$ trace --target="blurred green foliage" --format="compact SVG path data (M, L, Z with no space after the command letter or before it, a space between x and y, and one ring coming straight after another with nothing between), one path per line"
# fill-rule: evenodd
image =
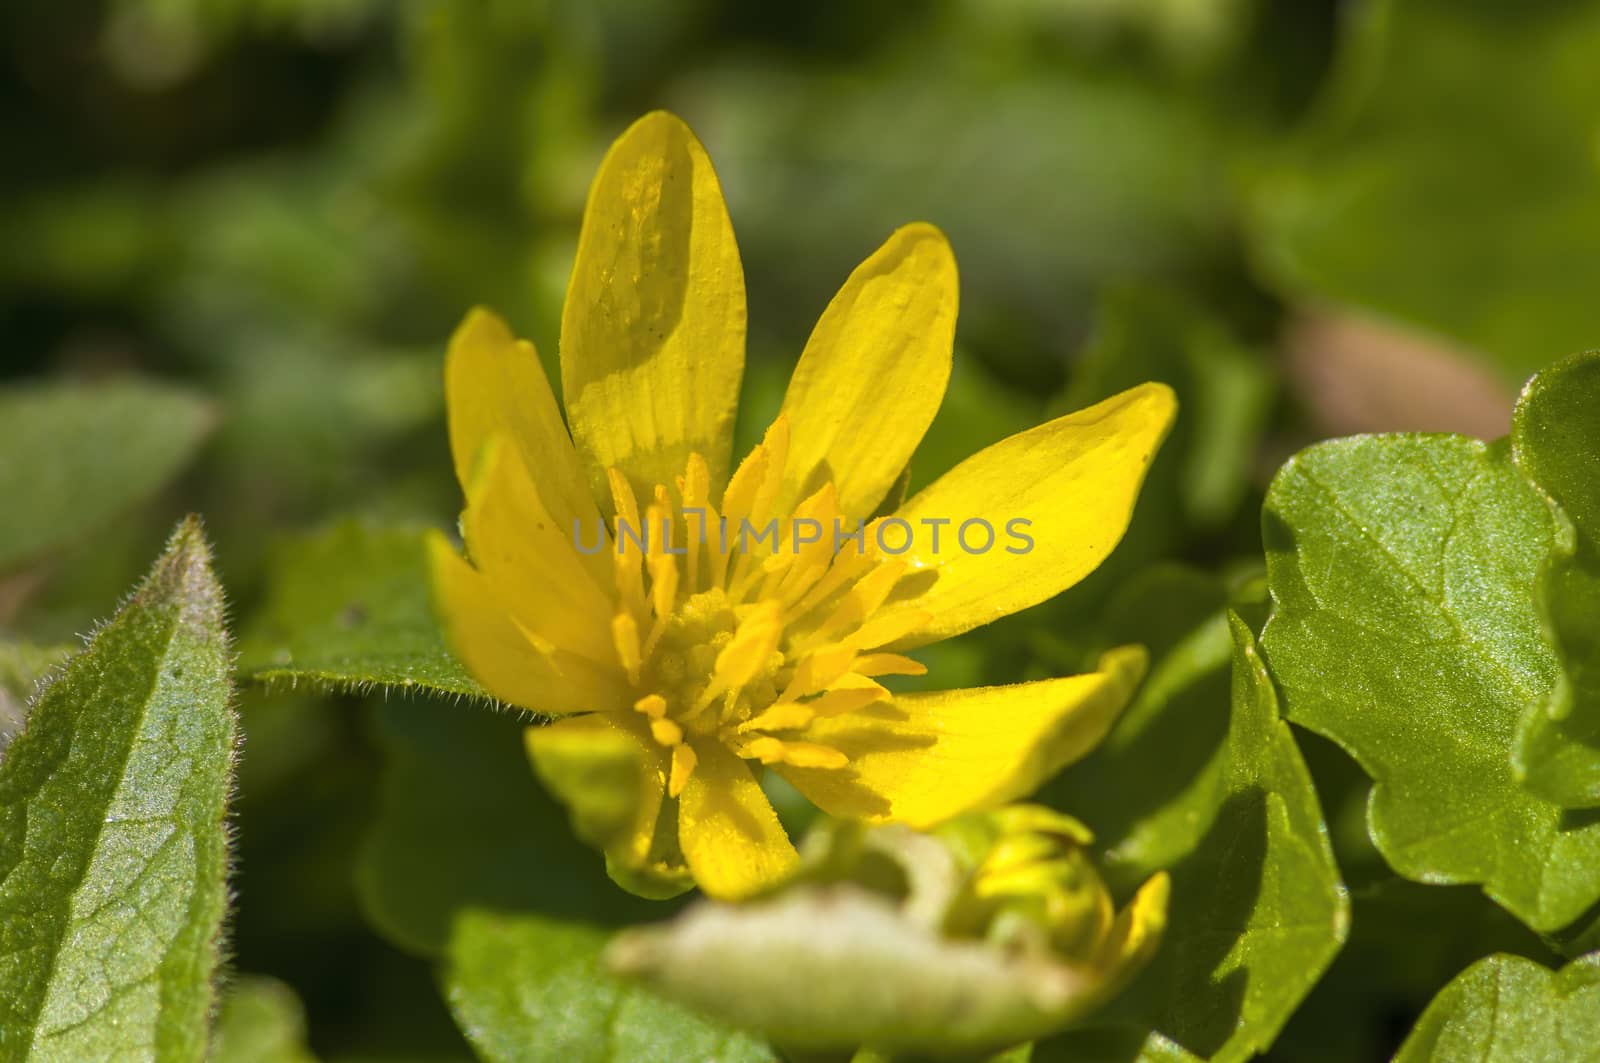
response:
M911 471L916 484L1042 415L1153 376L1179 389L1184 412L1121 552L1068 595L927 655L939 687L1080 670L1115 635L1168 650L1225 602L1210 576L1179 588L1205 605L1190 619L1133 579L1159 561L1223 571L1262 552L1256 520L1270 469L1306 441L1320 397L1283 372L1279 326L1304 309L1403 321L1495 368L1508 383L1599 339L1593 122L1600 91L1587 63L1600 23L1588 0L1502 4L1437 0L912 0L773 5L669 0L19 0L0 9L0 412L43 386L62 395L176 394L170 408L97 412L50 451L65 473L24 481L1 449L0 544L0 641L52 645L89 629L145 567L178 514L202 511L247 655L297 652L273 618L284 597L358 585L335 551L347 518L451 527L458 501L442 429L442 342L470 304L489 304L536 342L553 371L558 316L587 181L606 143L640 112L667 105L696 127L721 171L749 279L751 332L742 439L760 432L815 317L852 266L896 224L925 218L949 233L963 273L958 359L949 397ZM325 1059L469 1058L423 955L440 956L455 913L489 905L534 935L550 910L612 926L620 901L517 756L514 724L478 706L420 697L371 706L361 696L306 692L243 696L233 965L280 979L303 998L309 1047ZM1343 957L1284 1034L1296 1059L1322 1041L1391 1051L1457 963L1374 980ZM1357 817L1367 789L1339 753L1311 742L1309 759L1348 880L1375 866ZM453 843L496 855L451 882L404 832L465 803L487 825ZM229 1023L266 1022L298 1053L293 1001L258 987L233 1004ZM1150 712L1228 691L1219 657ZM1217 704L1193 718L1196 758L1222 747ZM345 604L325 610L328 624L403 623ZM1363 941L1362 911L1403 910L1356 891L1353 948ZM1504 948L1505 926L1437 925ZM422 749L479 766L430 777ZM1141 838L1095 822L1114 858ZM3 412L0 435L46 439ZM590 874L527 886L555 866ZM345 629L346 647L383 642Z

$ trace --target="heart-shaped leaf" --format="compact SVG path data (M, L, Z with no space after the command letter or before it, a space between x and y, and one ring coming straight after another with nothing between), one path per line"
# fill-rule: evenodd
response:
M1515 415L1512 438L1514 459L1521 470L1553 500L1564 517L1554 555L1539 587L1550 631L1561 658L1563 673L1546 701L1530 705L1522 720L1515 752L1515 769L1528 788L1569 808L1600 806L1600 353L1588 352L1539 374L1525 388Z
M1344 439L1304 450L1281 470L1269 491L1263 522L1274 611L1261 640L1291 719L1338 742L1377 782L1368 809L1370 835L1389 864L1403 875L1427 883L1474 883L1537 931L1565 927L1600 897L1600 815L1570 812L1523 787L1512 772L1512 751L1519 722L1531 707L1547 705L1560 673L1534 597L1539 576L1556 542L1556 522L1547 503L1510 462L1506 447L1450 436L1390 436Z

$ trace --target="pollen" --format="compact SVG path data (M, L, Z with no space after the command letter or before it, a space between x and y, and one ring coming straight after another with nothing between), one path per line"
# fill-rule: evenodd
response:
M670 753L669 796L679 796L699 764L696 746L714 742L752 762L838 770L850 764L845 751L803 737L813 720L865 711L890 697L877 676L922 674L921 664L883 648L920 628L929 617L914 610L886 610L907 567L903 560L875 555L870 534L852 537L832 482L824 483L786 513L777 511L789 442L787 421L781 416L733 474L717 509L705 458L691 453L683 474L641 500L620 470L607 470L613 505L612 542L618 600L610 628L616 659L634 689L634 709L652 741Z

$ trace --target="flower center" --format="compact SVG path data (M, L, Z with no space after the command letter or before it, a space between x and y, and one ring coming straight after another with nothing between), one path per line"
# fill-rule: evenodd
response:
M831 481L783 514L777 508L787 450L787 422L781 416L732 476L717 509L710 500L708 467L702 455L692 453L673 493L659 484L643 508L620 472L609 470L615 513L612 550L619 601L611 628L616 652L636 695L633 707L657 744L672 752L668 793L678 796L697 765L696 745L714 741L746 759L814 768L842 768L849 762L845 753L808 735L815 722L862 710L889 697L876 676L923 673L918 662L880 649L924 626L930 615L892 597L907 563L875 554L872 534L852 538Z

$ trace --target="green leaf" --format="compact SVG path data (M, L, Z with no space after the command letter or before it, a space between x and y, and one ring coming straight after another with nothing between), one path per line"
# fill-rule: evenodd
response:
M1106 882L1119 894L1127 894L1156 871L1174 866L1197 846L1221 802L1220 781L1230 714L1230 642L1224 612L1228 598L1226 589L1212 576L1175 566L1157 566L1134 578L1110 605L1103 624L1108 641L1146 644L1154 664L1132 703L1098 749L1047 787L1041 797L1056 808L1087 818L1103 847L1101 863Z
M58 664L69 656L72 651L67 647L42 647L27 643L0 641L0 759L13 738L23 729L29 706L40 684Z
M445 977L449 1002L480 1056L493 1063L677 1063L777 1063L774 1054L762 1044L601 972L599 955L609 935L597 928L534 916L514 917L475 911L463 915L453 936Z
M749 1044L643 991L627 987L599 970L599 953L611 928L659 917L674 909L628 895L607 879L601 858L572 834L566 812L539 786L523 748L524 721L477 706L406 700L382 703L377 710L378 735L387 757L377 816L358 869L358 883L368 915L385 935L406 949L446 959L443 979L450 1005L467 1037L487 1060L508 1060L727 1061L771 1058Z
M1283 467L1270 489L1263 520L1274 612L1262 637L1266 656L1283 691L1287 716L1343 746L1376 782L1367 813L1370 834L1389 865L1406 877L1432 883L1481 883L1488 894L1536 930L1553 931L1571 922L1600 897L1600 818L1568 812L1517 784L1510 760L1517 723L1529 706L1546 704L1557 679L1557 660L1546 642L1534 598L1537 576L1555 541L1555 524L1547 504L1510 463L1505 447L1449 436L1384 436L1333 441L1304 451Z
M0 571L25 562L100 526L167 483L188 463L216 420L211 404L188 392L147 383L127 382L94 387L56 385L0 390L0 500L5 500L5 520L0 523Z
M241 671L250 679L275 685L310 684L364 690L377 685L484 698L488 697L448 651L431 604L429 574L421 529L372 527L356 520L283 544L271 569L266 603L241 638Z
M1201 615L1193 631L1159 659L1141 694L1102 748L1047 792L1051 802L1068 811L1134 810L1110 815L1111 830L1092 820L1120 881L1170 866L1173 892L1166 939L1149 967L1107 1017L1107 1028L1066 1035L1038 1045L1035 1060L1173 1058L1189 1053L1216 1060L1245 1059L1266 1048L1339 951L1348 930L1348 899L1335 864L1315 789L1289 728L1279 717L1276 696L1246 623L1217 609L1221 591L1188 574L1170 570L1129 593L1146 607Z
M303 1007L291 988L275 979L251 975L238 981L230 987L222 1003L208 1063L316 1063L305 1044L305 1020Z
M1600 242L1600 200L1595 196L1594 113L1600 105L1600 84L1593 76L1593 57L1600 46L1600 7L1561 1L1506 5L1441 0L1372 0L1348 7L1348 32L1323 105L1288 161L1262 180L1257 195L1256 260L1280 290L1306 299L1354 304L1440 331L1493 356L1510 380L1519 381L1552 359L1592 344L1600 333L1600 302L1592 297L1600 274L1592 249Z
M1423 1063L1430 1060L1473 1060L1479 1063L1562 1063L1595 1058L1595 1031L1600 1028L1600 952L1583 957L1556 972L1525 958L1498 954L1479 961L1456 978L1432 1001L1395 1058L1397 1063Z
M1519 468L1559 506L1568 523L1561 527L1556 551L1539 588L1550 633L1561 657L1564 672L1546 702L1528 705L1516 740L1514 768L1529 789L1569 808L1600 806L1600 418L1600 354L1588 353L1537 375L1526 387L1516 410L1512 436L1513 456Z
M222 597L197 520L181 524L161 558L130 599L46 689L0 767L0 1047L7 1058L50 1060L124 1059L198 1060L204 1057L220 928L226 907L227 838L224 826L235 734Z

